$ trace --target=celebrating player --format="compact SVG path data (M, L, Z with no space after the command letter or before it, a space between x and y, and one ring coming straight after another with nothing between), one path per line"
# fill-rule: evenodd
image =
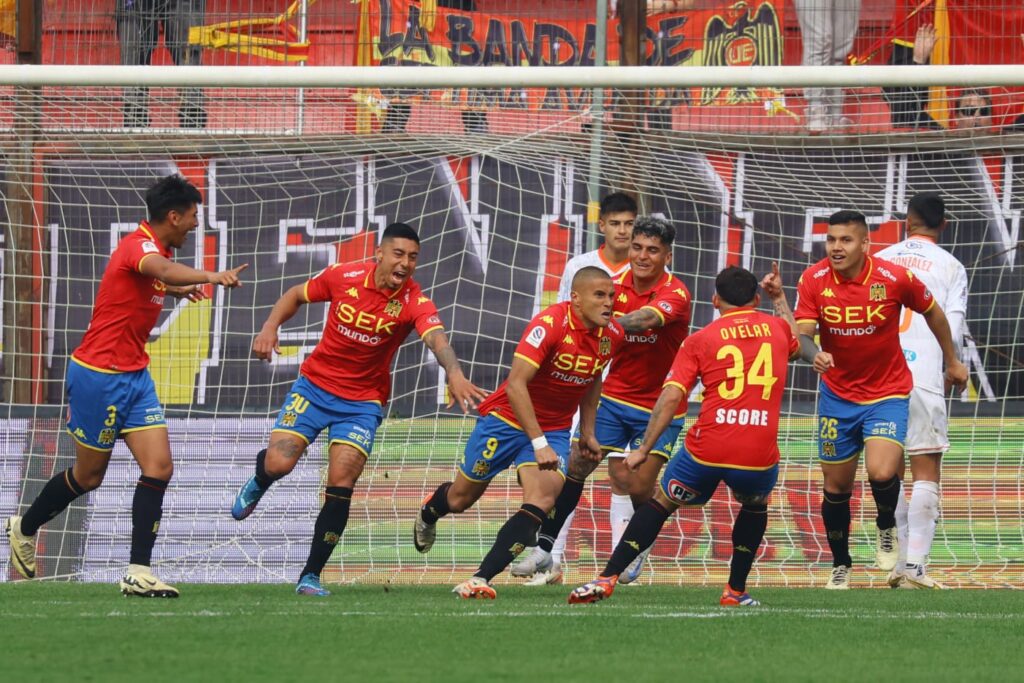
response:
M174 598L180 591L157 578L150 569L151 557L162 513L162 501L172 475L173 465L163 408L148 370L149 358L144 348L162 310L165 294L198 302L207 296L199 285L212 284L233 288L241 285L238 275L248 264L222 272L201 271L171 261L172 250L182 248L190 232L197 227L197 205L203 201L199 190L178 174L162 178L145 193L149 220L141 222L137 230L121 240L110 259L100 283L90 325L67 365L68 430L75 442L76 459L73 467L51 478L23 516L12 516L6 524L13 567L26 579L36 576L36 531L68 507L73 501L102 483L116 439L122 435L141 471L132 502L132 530L129 566L119 585L123 594L136 596Z
M684 284L667 270L675 234L674 228L664 219L644 216L636 220L631 238L630 270L618 278L614 310L616 321L627 331L626 345L613 364L605 381L596 420L596 435L602 451L591 460L582 449L574 452L570 460L567 479L556 503L553 515L544 521L536 550L514 570L516 575L525 575L531 570L554 583L561 571L553 566L551 551L569 516L578 505L586 479L606 454L609 458L609 471L613 492L622 491L629 495L630 505L626 510L618 510L613 503L612 534L613 546L617 544L635 509L651 499L660 468L670 457L685 416L685 405L681 414L675 415L670 426L652 452L656 457L634 472L624 465L625 450L639 444L660 391L662 381L672 362L675 352L687 336L690 318L690 295ZM642 553L621 578L623 583L633 582L640 573L646 553Z
M530 543L554 504L563 484L570 447L570 428L575 410L580 407L580 449L597 454L601 448L594 435L594 420L599 399L603 369L622 344L625 333L612 319L614 288L611 278L600 268L589 266L580 269L573 278L571 300L544 309L529 323L517 347L508 378L479 408L481 416L468 440L457 480L442 484L424 503L414 523L414 545L422 553L429 551L435 540L437 519L467 510L483 495L494 476L514 465L524 494L521 508L505 523L474 576L453 589L462 598L494 599L497 595L489 583Z
M558 295L558 302L570 300L572 281L577 271L587 265L603 269L614 279L626 272L629 267L629 251L637 210L635 201L624 193L616 192L603 197L599 207L599 228L605 241L601 247L570 259L562 274ZM569 514L549 552L535 546L530 554L511 567L510 572L513 576L531 577L525 585L542 585L561 582L561 562L568 534L575 512L574 508ZM611 519L632 514L633 506L627 490L618 488L613 481L610 512ZM578 413L573 424L574 431L578 421Z
M569 597L570 604L595 602L611 596L621 574L653 543L670 515L681 506L702 506L712 497L720 482L724 480L741 506L732 531L733 550L729 579L719 603L728 606L751 606L760 604L746 592L746 581L767 526L767 501L777 479L780 454L776 438L788 359L797 353L796 326L783 293L776 265L764 281L766 292L771 291L775 309L785 320L755 310L760 301L757 278L744 268L730 267L717 274L712 302L722 316L686 340L676 354L650 418L641 444L625 459L625 466L637 471L662 444L664 435L699 378L704 384L704 399L696 423L689 429L684 444L670 460L654 498L638 508L599 578L574 590Z
M805 270L799 281L796 317L801 337L801 354L821 376L818 415L819 456L824 477L822 516L833 559L833 569L826 589L848 589L852 561L849 550L850 500L861 450L865 450L866 470L877 510L876 564L886 572L895 568L899 553L895 514L900 491L900 476L908 415L908 397L913 385L899 339L901 306L921 314L941 348L946 366L945 380L958 387L966 384L967 370L958 359L945 314L921 280L905 267L868 255L869 235L865 217L857 211L839 211L830 216L826 245L827 257ZM821 336L820 352L812 341L816 330Z
M941 350L923 319L907 310L900 324L900 339L913 379L914 388L910 394L906 452L909 456L914 483L909 508L901 490L896 512L900 557L889 578L890 586L934 589L944 587L926 574L926 564L934 535L940 500L940 467L942 454L949 449ZM936 193L919 193L909 200L907 219L907 239L878 252L878 256L909 269L928 287L946 315L958 357L961 349L968 291L966 270L957 259L936 243L946 225L944 200Z
M273 483L290 473L303 453L324 429L328 430L329 443L327 480L322 508L316 520L308 558L295 589L300 595L329 596L319 577L347 524L353 490L370 453L390 390L390 369L393 356L414 327L446 373L451 400L466 412L487 394L467 381L446 336L435 306L412 278L420 251L419 236L409 225L394 222L385 228L373 263L334 264L305 283L291 288L277 301L252 346L255 357L269 361L278 349L278 328L307 303L330 301L330 312L320 342L300 368L300 376L292 386L273 426L268 447L257 454L254 475L239 489L230 511L237 521L247 518Z

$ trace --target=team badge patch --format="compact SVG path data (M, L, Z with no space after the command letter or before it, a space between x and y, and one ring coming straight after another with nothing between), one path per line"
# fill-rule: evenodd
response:
M886 286L881 283L875 283L870 286L869 293L869 301L882 301L886 300Z
M155 243L151 241L146 241L142 243L142 248L143 252L147 254L154 253L158 253L159 249Z
M605 356L611 354L611 339L608 337L602 337L599 342L599 355Z
M666 313L671 314L673 310L671 304L663 301L658 304L659 308Z
M393 299L387 303L384 309L384 313L392 317L397 317L401 314L402 308L402 302Z
M535 348L539 348L546 336L546 331L543 327L537 326L532 329L525 338L526 343Z
M684 504L699 497L700 493L682 483L675 479L669 481L667 489L670 497L675 501Z
M475 476L482 477L486 476L489 472L491 466L485 461L477 461L472 468L472 472Z

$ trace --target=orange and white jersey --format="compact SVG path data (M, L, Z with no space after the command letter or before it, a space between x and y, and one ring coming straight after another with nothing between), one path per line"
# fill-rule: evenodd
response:
M577 272L583 268L589 266L599 267L609 273L613 280L628 270L630 266L628 258L620 264L613 264L606 259L602 247L595 250L578 255L568 261L562 275L559 288L557 302L570 301L572 280Z
M948 319L953 340L959 354L965 332L964 324L968 292L968 283L965 268L952 254L938 245L930 237L914 236L878 252L877 256L910 269L929 289ZM900 324L900 340L916 389L939 394L943 394L943 358L941 348L921 315L904 308Z

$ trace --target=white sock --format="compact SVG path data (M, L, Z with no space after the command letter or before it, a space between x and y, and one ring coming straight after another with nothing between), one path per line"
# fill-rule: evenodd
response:
M904 483L901 480L900 487L900 491L895 512L895 516L897 528L897 536L899 547L899 551L897 563L898 568L903 566L906 562L908 543L908 515L909 507L906 499Z
M567 518L558 535L553 545L551 553L554 565L560 565L563 557L568 535L575 516L575 508Z
M611 494L610 515L610 525L612 537L612 547L613 551L621 539L634 513L634 508L632 500L629 495L620 495L613 493Z
M939 510L940 491L939 486L936 482L926 481L916 481L913 486L908 515L908 548L906 560L908 564L925 564L930 551L934 536Z

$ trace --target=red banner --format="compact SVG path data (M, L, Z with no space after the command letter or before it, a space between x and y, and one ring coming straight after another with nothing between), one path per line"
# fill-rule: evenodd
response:
M583 19L503 15L438 8L435 14L423 16L419 3L413 0L367 0L373 64L423 66L593 66L596 52L596 23ZM782 64L782 25L785 0L766 0L760 3L724 3L719 7L680 13L659 13L647 17L647 65L681 66L774 65ZM450 93L444 96L466 106L482 108L500 107L550 109L578 109L587 104L588 92L552 93L539 88L528 91ZM721 89L697 89L676 95L694 105L731 104L756 101L768 93L749 88ZM616 17L607 23L608 64L618 64L620 23Z

